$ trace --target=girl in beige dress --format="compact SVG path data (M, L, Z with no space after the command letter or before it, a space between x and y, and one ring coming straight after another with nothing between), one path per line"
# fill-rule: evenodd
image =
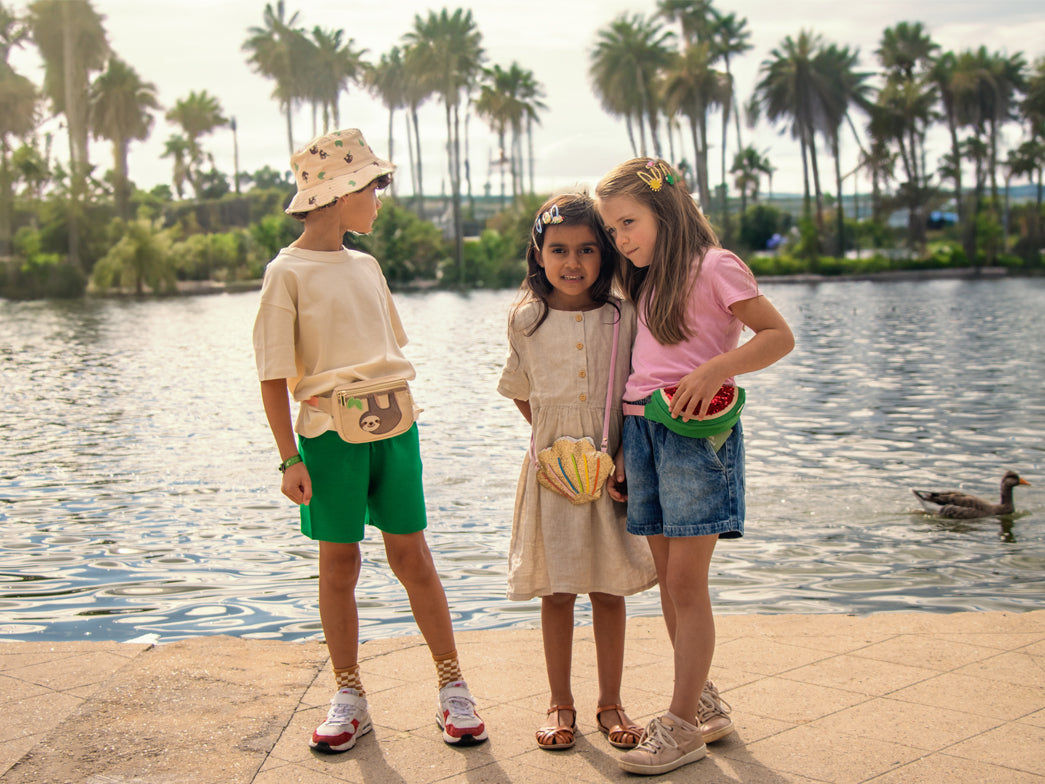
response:
M625 597L656 585L656 572L647 542L626 532L625 506L612 500L605 488L595 501L578 505L538 483L533 455L563 436L591 439L597 447L602 443L604 424L608 432L607 454L616 455L606 486L614 488L624 478L621 448L621 395L630 371L630 357L636 322L634 307L610 295L618 256L597 218L592 200L584 194L571 194L552 198L538 211L527 252L528 270L521 301L514 307L509 320L509 351L497 391L513 400L532 427L533 441L523 464L517 490L509 557L508 598L518 601L541 597L541 623L549 685L551 725L537 730L537 745L553 751L573 746L577 720L570 679L576 594L588 594L591 601L600 691L595 721L615 747L635 747L642 729L624 714L620 696L625 634Z

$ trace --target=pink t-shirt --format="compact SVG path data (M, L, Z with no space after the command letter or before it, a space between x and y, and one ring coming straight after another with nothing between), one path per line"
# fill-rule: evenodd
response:
M635 401L646 398L659 388L677 385L683 377L708 360L737 346L743 325L729 310L734 303L760 296L756 280L747 265L732 252L717 247L708 250L691 292L686 314L692 337L674 345L661 345L649 330L644 313L640 311L632 358L632 370L624 394L624 400Z

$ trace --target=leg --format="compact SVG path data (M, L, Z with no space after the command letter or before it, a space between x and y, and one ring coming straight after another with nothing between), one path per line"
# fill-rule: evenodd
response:
M346 669L357 665L358 645L358 616L355 597L355 589L360 572L361 560L358 544L345 544L320 541L319 546L319 609L321 621L332 664L335 669Z
M571 679L574 608L576 595L559 593L541 598L541 625L547 674L551 696L551 705L572 706L574 701L572 696Z
M593 628L596 650L598 679L600 692L598 702L600 706L619 704L621 700L620 691L623 667L626 619L625 597L601 593L593 593L589 595L592 604Z
M560 750L572 747L575 742L576 712L573 706L571 679L574 609L576 594L557 593L541 598L541 624L547 674L551 695L548 715L552 717L550 725L539 728L536 733L537 744L543 749Z
M358 617L355 596L355 587L360 573L360 556L358 544L345 544L320 541L319 609L326 642L335 671L356 668L358 653ZM368 733L372 726L365 697L360 689L339 689L333 699L326 719L313 733L309 746L319 751L329 753L343 752L353 748L359 736ZM359 685L357 674L354 682Z
M657 572L663 616L669 637L673 647L676 633L676 622L675 609L667 589L667 576L669 544L669 539L662 535L646 536L651 551Z
M597 592L589 594L593 611L593 626L596 649L598 676L600 689L596 719L599 729L606 734L611 744L618 748L633 748L638 742L643 729L628 718L623 709L620 691L622 679L626 624L626 609L624 597Z
M710 562L718 536L701 536L669 539L665 578L660 590L668 592L675 615L674 654L675 670L675 682L670 711L691 724L697 724L697 710L710 668L715 646L715 634L708 579Z
M405 588L415 621L433 655L443 654L455 650L454 635L446 596L422 531L409 534L383 534L386 553L392 571Z

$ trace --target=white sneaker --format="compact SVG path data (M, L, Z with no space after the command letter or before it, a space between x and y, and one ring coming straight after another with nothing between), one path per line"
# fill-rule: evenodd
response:
M309 745L318 751L330 753L344 752L352 748L355 744L358 737L368 732L373 728L368 711L366 698L353 688L342 688L330 701L331 706L326 719L314 732Z
M439 704L437 714L437 722L442 731L444 741L448 744L466 746L474 745L484 742L488 737L484 723L475 710L475 703L464 681L455 681L448 684L439 691Z

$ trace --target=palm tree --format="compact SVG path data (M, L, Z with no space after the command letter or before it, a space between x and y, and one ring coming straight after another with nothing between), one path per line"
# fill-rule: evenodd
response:
M663 89L665 108L671 113L685 115L689 120L694 149L698 192L702 210L709 211L711 203L708 170L707 112L712 106L719 105L728 100L729 88L726 75L711 68L711 49L706 43L689 44L682 54L675 54L664 78Z
M523 105L523 109L528 151L529 171L529 193L534 194L534 172L535 166L534 143L534 124L540 124L540 113L548 108L541 99L545 97L544 89L540 83L536 80L532 71L523 69L520 73L520 83L518 96Z
M1041 229L1043 190L1045 186L1043 179L1043 169L1045 169L1045 57L1036 61L1027 80L1025 95L1020 105L1020 109L1028 125L1029 143L1034 145L1035 155L1029 156L1036 159L1036 170L1038 178L1036 193L1036 208L1034 215L1031 239L1033 247L1041 247Z
M827 110L824 102L823 81L817 71L816 57L823 44L821 37L803 30L796 39L787 37L760 66L761 77L755 89L755 97L769 121L786 123L793 137L799 140L803 164L804 212L807 218L811 215L810 174L811 170L816 199L818 228L823 229L822 202L816 151L815 133L824 129L827 123Z
M461 282L464 274L463 255L463 231L461 209L461 173L460 106L474 85L485 55L481 43L481 34L477 28L471 12L458 9L451 14L444 8L439 14L429 11L427 18L415 15L414 28L406 34L405 40L410 48L413 73L426 74L429 87L440 96L445 108L446 131L455 243L455 257Z
M532 123L538 121L538 110L545 107L539 99L543 92L530 71L525 70L515 62L506 70L496 65L485 71L487 82L481 86L478 99L475 104L476 113L488 121L498 137L503 162L508 162L511 168L513 198L517 198L524 191L523 176L523 163L525 159L522 142L524 130L529 130L532 140ZM504 197L504 166L501 170L501 181L502 202ZM512 136L509 154L506 136L509 130Z
M722 199L722 218L725 236L730 237L730 227L726 186L726 171L728 126L731 113L735 122L735 129L738 149L742 147L739 104L731 68L731 57L745 53L753 48L750 42L751 34L747 27L747 18L738 18L734 12L723 15L716 12L712 24L710 35L713 56L723 61L729 92L729 98L722 106L722 136L721 159Z
M165 143L165 149L161 157L173 159L173 168L172 183L179 199L183 198L185 185L190 179L191 143L182 135L172 135Z
M360 84L366 68L363 58L367 50L353 50L354 39L343 42L344 30L325 30L317 25L312 31L311 50L307 59L309 73L306 79L307 89L314 104L320 108L323 116L322 134L340 127L339 100L341 92L346 92L350 83Z
M711 32L718 14L713 7L711 0L657 0L657 14L670 21L679 23L682 35L682 40L687 44L694 44L708 41L712 37Z
M79 228L81 202L89 172L87 99L90 73L103 68L109 49L102 19L87 0L36 0L28 6L28 21L32 36L44 61L44 91L50 99L55 111L65 115L68 129L70 184L69 257L74 264L80 265Z
M366 70L365 80L370 93L379 98L389 113L387 151L389 160L394 161L394 118L396 110L407 108L407 76L402 51L399 47L394 47L387 53L382 55L378 63ZM413 147L410 141L409 116L407 116L407 143L411 172L414 168ZM395 194L395 179L391 187Z
M15 72L7 62L10 51L28 39L28 30L4 6L0 5L0 256L10 255L11 243L12 213L14 204L13 191L14 175L12 169L12 140L27 136L36 125L39 97L35 85L27 78Z
M285 18L285 0L277 0L275 7L270 3L266 4L263 16L263 27L249 27L249 35L242 48L251 53L248 61L258 73L275 81L273 93L285 115L289 153L293 154L295 147L293 139L292 120L293 108L307 93L303 85L304 74L308 72L305 55L310 45L303 31L295 26L298 21L298 12L294 13L289 19Z
M100 75L91 86L89 105L90 126L95 137L107 139L113 143L114 173L114 194L118 217L129 218L130 187L128 177L127 155L131 140L145 140L150 133L153 121L152 111L159 109L155 85L142 81L134 69L115 56L110 58L107 70Z
M869 97L870 88L866 81L872 74L856 70L859 52L848 47L841 47L831 44L821 49L816 58L815 70L822 85L822 96L825 106L825 123L822 130L831 148L835 167L837 201L836 216L838 256L844 254L844 218L840 146L842 123L848 123L858 147L860 140L850 115L850 106L854 105L868 111L871 104Z
M754 204L759 200L761 176L771 177L773 170L766 153L759 153L754 147L748 146L741 149L735 154L730 172L735 175L734 184L741 196L741 215L742 221L747 208L747 200L749 196Z
M657 120L660 110L657 100L657 80L659 72L670 64L672 55L668 45L674 36L654 21L639 14L630 16L623 14L598 32L597 42L591 57L590 73L595 91L599 96L604 109L613 116L624 116L634 155L647 155L645 129L648 124L654 154L661 158L661 149L657 131ZM632 124L638 122L640 145L636 146Z
M167 112L166 119L182 127L187 145L188 154L186 175L199 199L203 185L202 178L203 174L202 167L205 156L200 143L201 137L212 132L217 128L227 125L228 121L223 115L218 99L204 90L199 92L191 91L187 97L176 102L175 106Z
M933 107L935 101L928 73L939 46L932 41L921 23L902 22L884 31L876 54L885 71L885 83L878 97L878 121L888 128L887 134L897 145L907 179L901 186L909 216L909 233L911 242L919 246L924 244L926 220L925 209L931 194L925 158L925 142L928 127L934 118Z
M92 282L97 289L106 290L116 285L126 288L133 288L137 294L143 294L146 285L155 292L171 293L176 289L176 277L171 257L172 229L164 230L160 221L140 218L132 221L120 222L118 230L119 240L97 264L92 275Z

